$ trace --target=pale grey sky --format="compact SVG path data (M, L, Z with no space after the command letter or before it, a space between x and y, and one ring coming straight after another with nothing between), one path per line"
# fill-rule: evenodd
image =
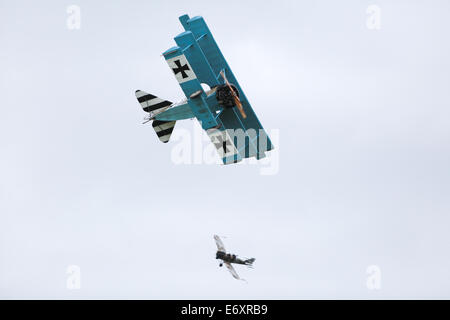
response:
M124 298L153 299L216 298L231 299L254 298L450 298L450 237L449 233L450 187L450 82L449 1L265 1L56 1L0 1L0 298ZM172 143L161 144L150 126L140 124L144 115L133 94L138 88L172 101L182 98L182 92L160 53L174 45L173 37L183 30L177 17L185 13L204 17L265 129L279 129L279 173L263 177L258 166L175 165L171 160ZM235 267L248 284L233 279L216 261L213 234L226 235L225 246L232 252L257 259L253 270ZM81 289L66 289L66 268L75 264L81 269ZM366 268L375 264L381 269L381 290L368 290ZM381 10L381 30L371 30L366 26L368 5L377 5ZM67 29L67 6L76 5L81 9L81 30ZM192 120L177 124L178 130L193 130Z

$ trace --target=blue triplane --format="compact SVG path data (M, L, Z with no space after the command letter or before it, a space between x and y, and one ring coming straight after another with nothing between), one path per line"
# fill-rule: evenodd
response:
M153 95L140 90L136 90L136 97L144 110L148 115L145 122L152 121L152 125L161 141L168 142L172 133L177 120L196 118L209 136L224 164L235 163L245 158L255 157L259 159L265 157L265 152L273 149L273 146L221 52L203 18L199 16L190 19L188 15L183 15L179 19L185 30L174 38L177 45L165 51L163 55L174 74L186 97L183 101L176 103L161 99ZM211 88L206 91L205 87Z

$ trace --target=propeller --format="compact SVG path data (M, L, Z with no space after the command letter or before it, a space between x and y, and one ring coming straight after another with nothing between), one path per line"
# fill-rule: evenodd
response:
M223 70L220 73L221 75L224 79L225 83L228 87L233 97L235 103L242 116L245 119L247 117L245 113L241 102L239 98L236 93L231 86L231 85L228 81Z

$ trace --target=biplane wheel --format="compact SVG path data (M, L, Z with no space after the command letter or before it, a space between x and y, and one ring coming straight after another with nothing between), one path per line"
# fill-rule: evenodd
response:
M220 262L219 267L222 267L224 265L221 263Z

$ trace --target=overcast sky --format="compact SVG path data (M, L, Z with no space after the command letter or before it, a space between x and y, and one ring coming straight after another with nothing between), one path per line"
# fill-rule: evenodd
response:
M350 298L450 298L450 169L450 43L449 1L236 1L0 1L0 298L135 298L139 299ZM177 18L184 13L203 16L263 126L274 134L272 160L280 160L273 175L260 174L267 163L229 165L175 164L171 153L177 141L161 144L150 124L142 125L143 112L133 94L137 88L174 102L184 96L161 53L174 45L173 37L184 30ZM248 284L234 279L215 259L214 233L223 236L226 248L242 257L256 257L255 268L235 267ZM79 267L80 289L67 287L70 265ZM185 134L195 131L194 121L177 122L176 131ZM71 4L80 9L80 29L73 28Z

